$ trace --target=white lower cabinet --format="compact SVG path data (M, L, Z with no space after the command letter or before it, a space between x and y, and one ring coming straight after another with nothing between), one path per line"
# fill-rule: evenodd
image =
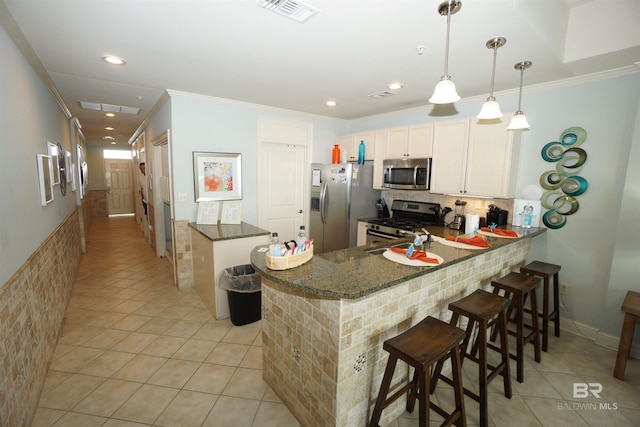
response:
M230 317L227 292L219 288L218 284L225 269L237 265L250 264L250 252L257 246L269 244L269 236L265 235L213 241L195 230L191 229L194 287L214 318L219 319Z
M507 128L511 115L507 114L501 120L481 124L474 118L436 123L434 128L433 159L431 182L431 193L458 194L462 196L476 196L500 198L515 198L522 132L507 131Z

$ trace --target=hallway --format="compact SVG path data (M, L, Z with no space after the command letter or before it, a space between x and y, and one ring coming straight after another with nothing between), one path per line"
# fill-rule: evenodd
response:
M180 291L173 286L171 266L167 260L157 258L146 243L132 217L93 218L89 232L87 252L82 258L65 318L66 322L58 342L32 426L85 426L128 427L138 426L233 427L298 427L299 423L263 381L260 322L235 328L228 319L214 320L193 289ZM542 355L542 364L533 363L531 351L526 351L525 382L521 384L513 380L513 397L509 401L502 396L499 380L490 383L490 426L581 426L602 427L637 426L640 419L640 360L629 360L625 382L612 378L616 352L596 345L589 340L563 331L561 338L551 337L549 352ZM574 382L602 383L602 398L578 399L571 397ZM478 425L478 404L466 398L467 425ZM390 427L413 427L417 425L417 414L401 415ZM477 385L477 368L468 363L463 366L465 384ZM436 396L440 404L453 401L450 389L438 390Z
M40 399L33 426L137 426L141 425L230 427L249 426L297 427L299 423L262 380L262 364L260 322L235 328L228 318L217 322L210 314L193 289L178 291L173 284L171 266L167 260L157 258L146 243L132 217L94 217L92 221L87 242L87 253L83 255L65 317L65 323Z

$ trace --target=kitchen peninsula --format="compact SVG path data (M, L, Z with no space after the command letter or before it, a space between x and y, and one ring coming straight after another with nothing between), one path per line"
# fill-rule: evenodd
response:
M545 228L515 229L522 236L515 239L486 237L492 248L479 250L460 249L434 242L428 251L442 257L445 261L433 267L413 267L393 262L372 251L383 244L346 249L316 255L308 262L294 269L278 271L266 268L265 253L254 249L251 254L252 265L262 277L263 323L263 374L265 380L304 426L342 427L366 425L380 385L387 358L381 346L384 341L402 332L429 315L448 321L448 303L463 297L479 288L489 289L490 281L518 268L528 260L532 238L545 232ZM380 425L385 425L399 416L405 410L402 398L384 410ZM407 379L409 371L406 365L399 365L392 387ZM429 231L435 235L446 235L448 230L432 226Z

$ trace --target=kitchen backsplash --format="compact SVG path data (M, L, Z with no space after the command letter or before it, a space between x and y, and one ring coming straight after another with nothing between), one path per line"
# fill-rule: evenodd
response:
M481 218L485 218L490 203L510 212L506 222L511 225L513 212L513 199L487 199L467 197L457 197L448 195L434 194L427 191L411 191L389 190L382 190L382 196L390 207L394 199L403 200L438 203L443 207L447 206L453 209L456 200L462 200L467 202L465 213L477 213ZM450 212L445 219L447 223L453 220L454 213Z

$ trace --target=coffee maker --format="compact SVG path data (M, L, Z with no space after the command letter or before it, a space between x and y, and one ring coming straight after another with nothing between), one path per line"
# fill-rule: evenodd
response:
M449 228L457 230L464 230L465 224L465 212L467 201L456 200L454 207L454 216L453 221L449 224Z

